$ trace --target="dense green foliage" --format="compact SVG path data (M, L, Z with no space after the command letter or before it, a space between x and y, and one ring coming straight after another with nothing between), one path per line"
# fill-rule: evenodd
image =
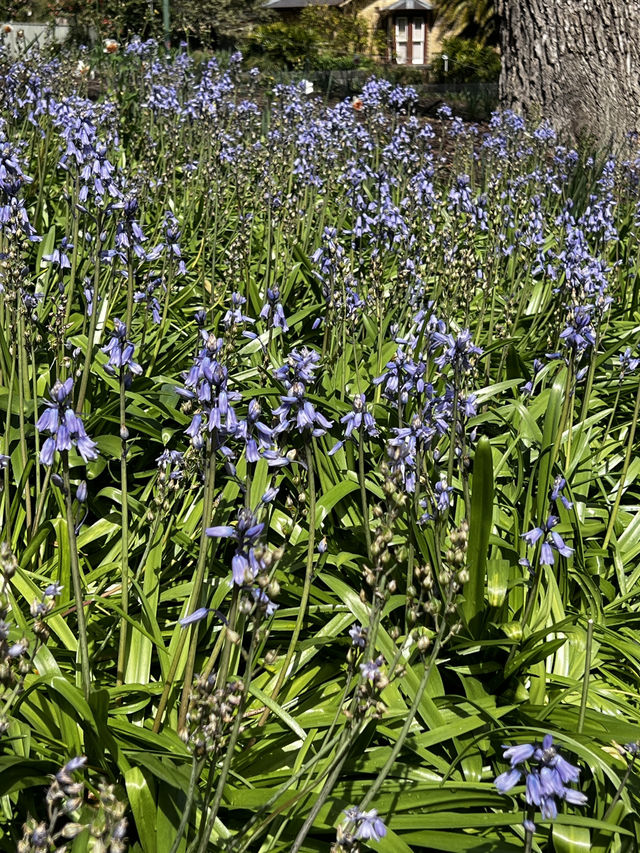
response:
M437 14L447 31L454 33L459 37L478 41L482 46L498 44L499 34L499 18L497 13L495 0L438 0L436 4Z
M442 111L434 129L412 115L416 92L372 79L358 98L329 107L296 85L268 89L233 56L229 70L194 66L185 52L161 59L156 45L138 43L111 56L0 58L0 447L2 549L0 564L0 848L10 850L123 850L124 814L129 848L137 853L200 851L421 851L629 853L638 847L640 786L634 764L640 732L638 369L640 326L638 158L594 159L559 144L550 126L528 127L514 115L495 115L486 135ZM525 812L536 828L523 828L524 784L519 777L501 793L493 780L510 770L503 745L539 744L548 732L579 774ZM349 822L343 812L352 806L379 814Z
M250 43L257 57L264 56L273 63L290 68L300 67L321 69L336 68L352 68L361 63L369 48L369 35L367 26L363 19L332 7L307 7L292 19L284 18L260 26L251 34Z
M499 55L493 48L484 46L476 41L456 37L443 40L441 52L435 56L432 65L433 75L435 82L450 82L463 83L473 81L494 81L499 77L501 64ZM446 67L443 58L444 54L449 58Z

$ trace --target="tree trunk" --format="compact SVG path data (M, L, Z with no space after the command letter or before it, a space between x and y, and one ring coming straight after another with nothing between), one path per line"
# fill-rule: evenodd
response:
M502 72L500 80L500 105L535 118L546 118L557 129L575 138L587 137L601 145L619 144L628 132L640 130L640 0L498 0L498 9L501 19Z

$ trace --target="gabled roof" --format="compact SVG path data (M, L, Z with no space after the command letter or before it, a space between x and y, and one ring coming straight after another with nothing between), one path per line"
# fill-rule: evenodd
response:
M398 0L390 6L380 11L386 12L403 11L429 11L434 9L434 6L426 0Z
M289 9L302 9L311 6L338 6L343 4L346 0L268 0L263 5L264 8L272 10Z

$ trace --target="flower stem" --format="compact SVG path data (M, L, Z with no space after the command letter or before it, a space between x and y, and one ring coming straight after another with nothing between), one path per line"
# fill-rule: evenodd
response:
M205 470L205 477L202 520L199 551L194 582L188 605L187 613L192 612L199 605L204 579L208 549L208 538L206 534L206 529L211 516L215 483L215 451L210 437L207 441L208 457L208 464ZM185 628L185 633L190 632L190 646L184 675L183 690L179 714L178 729L182 728L185 722L194 670L197 648L198 624Z
M88 644L84 608L82 585L78 556L69 473L68 451L61 452L63 472L63 483L66 511L67 530L69 542L71 572L77 613L78 627L78 640L82 686L85 699L89 699L91 679Z
M640 409L640 383L637 392L632 420L629 431L625 458L616 496L613 508L610 517L603 546L606 550L614 530L615 523L621 500L626 477L631 460L634 444L635 433Z
M117 668L117 685L123 684L125 675L127 644L127 620L129 605L129 562L128 558L129 542L127 461L126 397L125 380L125 370L120 368L120 426L121 448L120 466L121 486L121 607L122 611Z
M284 662L280 670L271 698L275 703L288 672L302 628L309 598L313 572L315 546L316 500L314 472L313 447L310 439L305 446L306 454L309 504L308 505L309 532L305 578L296 621ZM257 725L264 726L269 715L269 709L266 707Z
M587 633L585 653L585 665L581 696L581 701L577 726L577 732L579 735L583 731L588 694L591 663L591 658L593 635L594 626L593 619L589 619L587 623Z
M369 518L369 513L366 490L364 458L364 445L363 430L360 428L359 433L358 450L359 454L358 465L358 474L360 487L361 505L363 516L363 526L368 559L371 560L371 536Z
M187 797L180 823L177 830L176 836L169 853L177 853L183 835L191 814L197 783L204 764L204 759L196 759L194 755L192 761L192 765Z
M395 742L387 761L360 803L360 809L364 810L376 795L392 768L408 734L418 709L442 644L447 623L443 617L434 643L428 663L425 667L411 706L409 710L402 729Z

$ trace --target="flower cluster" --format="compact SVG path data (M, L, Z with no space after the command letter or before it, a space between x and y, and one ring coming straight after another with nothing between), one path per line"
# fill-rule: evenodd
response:
M121 372L127 385L131 382L132 374L139 375L143 372L141 366L133 360L135 345L127 339L127 327L122 321L116 318L114 322L114 328L110 340L102 349L109 357L105 370L110 374Z
M541 746L527 743L506 748L502 756L510 761L511 769L496 777L495 784L500 793L507 793L517 785L525 773L526 801L529 806L539 808L543 818L552 820L557 817L559 802L563 801L573 805L586 805L587 795L567 786L579 781L580 769L569 763L558 751L553 742L553 735L547 734L544 738ZM531 820L527 819L524 825L532 832L535 828Z
M331 847L332 853L357 853L360 849L359 841L379 841L386 836L387 830L384 821L380 818L376 809L364 811L355 805L345 810L345 821L337 828L336 843Z
M274 435L280 435L296 428L299 433L309 433L315 437L323 435L332 426L332 422L319 412L308 398L308 386L313 384L320 357L316 351L305 348L301 350L292 350L285 364L274 371L275 377L282 382L288 392L280 397L281 405L272 412L280 420L273 430Z
M566 557L571 557L574 553L573 549L566 545L561 536L553 529L559 522L559 517L550 514L542 526L534 528L521 536L529 547L533 547L541 539L540 555L539 558L540 565L554 565L554 551ZM556 494L560 495L561 490L559 487Z
M224 744L230 728L241 704L243 695L243 681L232 681L220 688L216 688L217 675L213 673L208 676L201 676L195 682L191 693L190 704L186 719L186 726L180 736L197 758L214 757Z
M51 435L46 439L41 449L40 459L43 464L49 466L53 464L55 453L69 451L75 446L85 462L96 460L98 453L96 443L90 439L85 430L81 417L74 412L71 403L71 397L73 389L73 381L70 377L64 382L57 381L50 391L50 400L43 401L46 408L36 423L36 427L39 432L47 432Z

